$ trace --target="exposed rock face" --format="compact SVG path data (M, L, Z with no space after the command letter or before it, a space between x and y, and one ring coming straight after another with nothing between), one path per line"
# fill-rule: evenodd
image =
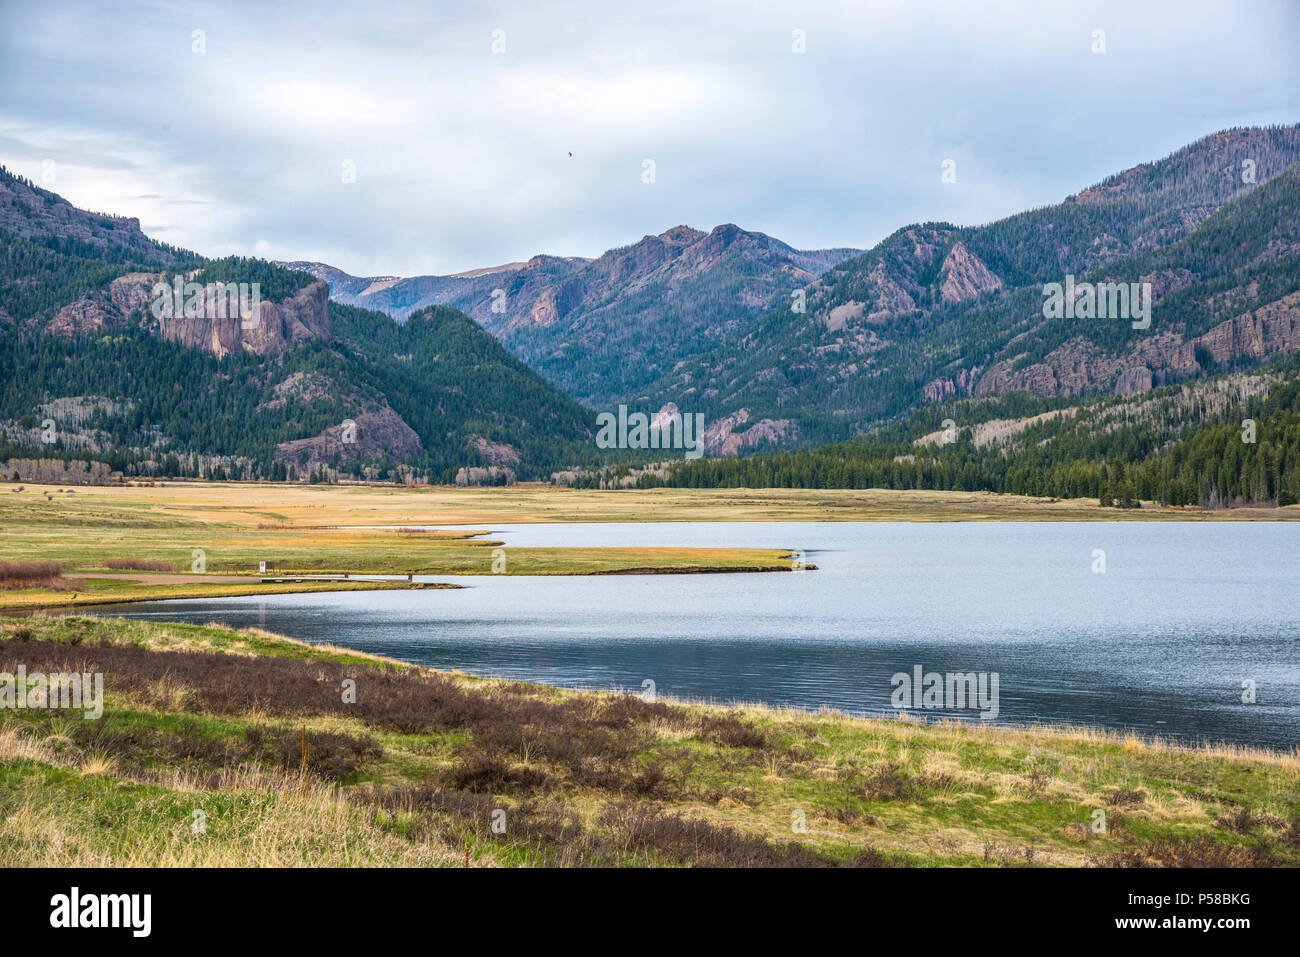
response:
M529 318L532 323L539 326L550 326L558 322L574 308L581 301L585 288L581 280L573 279L559 285L546 288L538 296L529 314Z
M156 243L142 233L138 219L95 213L79 209L57 194L25 182L0 169L0 228L24 238L37 241L47 238L72 239L106 249L119 246L130 251L132 260L151 263L172 263L178 258L174 252Z
M383 457L398 459L420 453L423 447L418 435L386 403L371 410L357 414L353 419L356 428L351 430L345 422L330 427L317 436L282 443L276 447L276 458L296 464L300 470L313 468L330 462L337 455L342 461Z
M1125 354L1112 354L1081 338L1073 339L1047 354L1042 361L1013 370L1016 360L1005 360L991 366L970 391L977 396L1024 390L1042 396L1080 393L1093 388L1108 389L1121 395L1147 390L1162 383L1162 373L1187 374L1200 371L1198 355L1207 354L1220 364L1245 356L1261 359L1300 349L1300 291L1261 307L1244 312L1211 328L1206 334L1186 341L1176 332L1159 333L1143 339ZM926 394L942 398L954 393L941 382L925 386Z
M163 337L192 348L208 351L219 357L241 349L260 355L277 356L293 343L312 340L332 341L327 311L328 285L320 280L300 290L294 297L278 303L262 301L257 316L251 318L206 316L195 318L181 316L159 319L149 318Z
M1135 364L1135 360L1115 357L1103 352L1094 344L1081 338L1075 338L1054 350L1041 361L1015 369L1015 360L1002 361L990 367L979 379L972 390L976 396L1017 391L1024 391L1043 396L1080 393L1102 383L1113 383L1122 372Z
M827 313L826 326L828 332L838 332L844 330L849 323L858 321L862 318L865 307L864 303L851 300L835 307Z
M959 391L966 392L971 390L981 371L981 366L970 369L962 369L953 377L934 380L923 387L923 402L928 403L939 402L948 397L954 395Z
M479 435L470 435L469 440L470 444L490 465L499 466L517 466L521 459L518 450L506 443L493 442Z
M796 437L797 427L793 421L786 419L777 420L764 418L743 431L737 431L737 427L749 421L749 410L743 408L706 427L704 437L704 447L706 452L723 455L732 455L767 442L778 442Z
M748 246L752 252L760 256L766 251L771 251L771 241L761 234L750 233L733 224L723 224L706 235L686 227L678 227L665 233L664 237L681 237L668 240L686 246L677 261L677 268L682 279L707 272L722 262L739 244Z
M646 236L631 246L610 250L593 260L563 260L556 257L536 257L511 276L505 312L492 313L490 301L480 295L468 302L449 299L506 341L533 328L553 325L572 314L585 316L654 286L669 297L686 282L731 263L744 262L754 276L766 276L764 280L742 283L736 291L741 305L758 310L772 304L777 289L769 278L783 271L790 281L811 281L815 275L804 266L818 267L824 261L840 261L839 251L800 252L763 234L746 231L733 224L724 224L707 233L685 226L674 227L657 236ZM686 302L680 308L692 308Z
M116 317L108 312L97 302L91 299L83 299L62 308L50 322L48 329L56 334L69 337L97 332L116 322Z
M259 410L284 408L296 405L305 405L328 398L332 394L333 382L325 376L313 373L294 372L276 385L273 390L275 397L259 406Z
M165 273L130 273L112 280L105 294L96 294L65 307L50 321L49 330L62 335L76 335L124 323L134 313L161 337L222 357L241 349L260 355L277 356L296 342L315 340L328 342L332 339L327 310L329 287L323 280L312 283L290 298L279 302L262 301L255 316L241 318L235 311L222 318L214 307L199 317L176 316L159 318L153 314L154 286L167 280Z
M142 317L150 314L153 301L153 286L163 278L161 274L136 272L126 274L113 280L109 285L109 298L119 314L123 316L129 316L137 310Z
M1202 347L1218 362L1225 362L1239 356L1262 358L1283 352L1293 351L1300 347L1300 292L1296 292L1264 306L1235 317L1216 326L1187 346L1183 355L1184 360L1194 361L1195 350Z
M922 390L923 400L927 403L936 403L956 393L955 383L950 377L945 379L935 380L925 385Z
M152 301L152 286L163 278L161 273L130 273L110 281L106 295L98 293L66 306L51 321L47 329L55 334L68 336L100 331L105 328L123 323L133 312L138 311L141 316L148 315Z
M659 411L655 413L650 422L649 428L653 430L661 430L667 425L675 421L681 422L681 413L676 403L669 402L662 407Z
M1144 275L1139 278L1140 283L1150 283L1152 290L1152 303L1156 302L1170 294L1191 286L1196 280L1196 276L1189 269L1181 268L1176 270L1163 270L1155 273Z
M939 297L944 304L960 303L999 290L1003 287L1002 281L981 260L968 250L964 243L957 241L949 252L941 269L942 280Z
M1124 370L1120 373L1115 386L1115 393L1123 395L1128 395L1138 392L1150 390L1153 386L1153 375L1151 370L1144 366Z
M918 305L913 296L890 275L884 263L877 263L868 275L868 288L872 292L871 301L875 307L867 315L867 321L880 322L898 316L904 315L917 311ZM923 251L930 247L917 247Z

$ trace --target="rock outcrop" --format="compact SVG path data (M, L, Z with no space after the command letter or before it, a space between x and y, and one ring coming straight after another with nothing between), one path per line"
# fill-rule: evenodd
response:
M386 457L395 460L416 455L424 449L419 437L402 418L385 403L358 414L349 422L341 422L328 428L317 436L282 443L276 447L275 458L296 464L300 471L329 463L337 456L340 461Z
M506 443L494 442L478 435L470 435L469 440L470 446L476 450L489 465L496 466L518 466L521 460L520 452L514 447Z
M978 257L971 253L963 242L958 241L953 244L941 268L940 299L945 304L953 304L967 301L1003 289L1003 282Z
M262 302L254 317L207 315L195 318L180 316L158 319L149 314L149 320L164 338L222 357L240 349L266 356L277 356L296 342L315 340L332 341L327 309L329 285L317 280L281 302Z
M1210 328L1206 333L1188 340L1175 332L1161 332L1142 339L1125 353L1111 353L1080 337L1069 340L1039 361L1017 368L1017 359L1002 360L989 368L969 391L976 396L1021 391L1046 396L1078 394L1095 388L1126 395L1154 388L1170 378L1201 372L1203 356L1221 365L1243 357L1263 359L1300 349L1300 291L1255 309L1247 310ZM941 381L925 386L927 400L937 401L958 391Z
M327 309L329 285L322 281L315 281L281 302L262 301L253 316L241 317L236 310L217 309L211 302L200 317L178 315L158 317L153 312L155 285L169 282L166 273L138 273L129 273L112 281L106 290L63 307L47 327L54 333L68 336L100 331L136 317L161 337L221 357L242 349L263 356L278 356L295 343L312 340L330 342L332 338Z
M1203 350L1221 364L1241 356L1249 356L1260 359L1300 348L1300 291L1223 322L1189 343L1183 352L1184 361L1190 364L1198 351Z
M735 455L743 451L768 443L777 443L795 438L798 430L794 422L788 419L761 419L742 431L737 428L749 422L749 409L743 408L721 419L717 420L706 427L704 437L704 448L706 452L718 455Z
M118 321L118 317L110 313L94 299L85 298L63 307L50 322L48 330L56 334L69 337L96 333Z
M23 238L39 242L45 239L71 240L93 246L103 251L115 248L128 250L132 261L163 264L174 262L179 258L176 251L150 239L142 232L138 218L113 216L79 209L57 194L0 169L0 229ZM51 167L51 172L57 174L57 168Z

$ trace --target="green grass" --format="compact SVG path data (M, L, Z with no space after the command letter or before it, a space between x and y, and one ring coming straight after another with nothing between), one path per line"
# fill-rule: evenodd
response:
M183 597L204 597L403 586L349 583L287 586L261 583L257 563L267 561L269 576L302 574L539 575L785 571L791 567L790 553L772 549L698 548L509 548L474 528L421 532L336 526L403 524L403 515L374 514L374 509L416 499L393 498L390 490L251 487L200 485L175 489L87 489L55 491L18 485L0 493L0 561L55 561L63 564L63 588L0 588L0 609L26 609ZM198 570L209 576L246 576L244 581L169 581L159 572L106 569L106 560L127 558L172 564L185 579ZM273 494L279 500L274 511L263 510L266 497ZM424 515L419 524L436 524L440 517ZM113 579L81 577L88 573L116 575Z
M256 630L100 619L33 617L0 631L0 670L24 662L105 668L106 712L98 722L40 710L0 711L0 864L423 866L488 865L859 864L909 866L1045 866L1136 863L1294 866L1300 859L1300 758L1296 755L1228 748L1189 749L1083 729L1039 730L854 718L752 707L729 709L558 689L434 672L344 649L311 646ZM339 676L357 680L358 704L340 703ZM1091 831L1097 809L1105 811L1106 833ZM491 829L495 811L505 812L505 834ZM192 831L194 810L205 813L206 831ZM301 768L303 735L311 744L306 775Z

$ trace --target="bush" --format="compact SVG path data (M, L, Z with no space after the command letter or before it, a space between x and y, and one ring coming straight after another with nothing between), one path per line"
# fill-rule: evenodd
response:
M51 561L19 562L0 561L0 588L29 588L40 587L59 588L65 586L61 579L62 567L61 563Z
M113 558L105 559L103 563L105 567L112 569L137 570L164 572L179 572L180 568L174 563L163 561L126 557L128 558Z

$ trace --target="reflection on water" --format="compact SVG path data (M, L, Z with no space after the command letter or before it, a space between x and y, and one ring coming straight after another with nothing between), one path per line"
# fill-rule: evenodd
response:
M1081 722L1193 740L1224 740L1289 749L1300 743L1300 603L1297 599L1300 526L1262 523L930 523L667 523L494 526L491 535L512 547L539 545L649 545L801 548L818 572L682 576L544 577L480 576L435 579L464 583L464 590L335 593L158 602L103 607L98 614L263 627L309 641L325 641L439 667L575 687L639 689L650 678L662 694L719 701L743 700L865 713L890 709L891 676L900 672L996 672L999 676L999 722ZM1242 704L1242 682L1255 682L1257 703ZM1095 573L1097 549L1105 552L1105 573ZM929 713L973 718L976 711Z

